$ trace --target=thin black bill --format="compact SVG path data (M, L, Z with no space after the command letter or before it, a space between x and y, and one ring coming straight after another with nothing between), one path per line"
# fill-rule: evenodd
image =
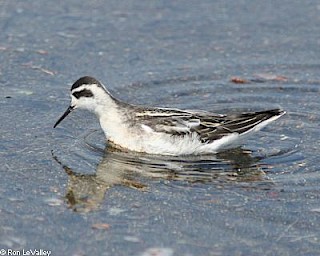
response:
M70 105L63 115L59 118L57 122L55 123L54 128L67 116L70 112L73 112L71 111L75 108L71 106Z

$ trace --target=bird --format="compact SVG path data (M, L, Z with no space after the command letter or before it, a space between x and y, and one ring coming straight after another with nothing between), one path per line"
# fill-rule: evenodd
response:
M214 154L232 147L248 135L261 129L271 122L285 114L285 111L278 109L272 109L263 111L224 115L201 110L183 110L175 108L166 108L150 107L130 104L122 101L114 97L101 82L94 78L89 76L84 76L75 81L71 88L71 104L54 125L54 128L73 111L77 109L86 109L95 114L99 120L102 129L110 146L116 149L151 154L176 156L187 155Z

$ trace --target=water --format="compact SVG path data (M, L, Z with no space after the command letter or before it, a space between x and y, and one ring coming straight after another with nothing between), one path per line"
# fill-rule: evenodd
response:
M1 129L0 157L1 161L0 212L0 248L52 250L52 255L309 255L318 255L320 250L318 149L319 100L318 50L319 5L315 0L304 3L288 1L263 3L212 1L190 4L177 1L141 2L113 2L91 1L85 4L74 1L44 4L34 0L26 2L0 2L0 83ZM241 147L215 155L179 157L165 157L111 151L104 142L104 136L95 117L87 112L75 111L55 131L51 127L69 104L69 87L79 76L92 75L104 82L116 96L125 101L137 104L207 110L220 113L251 111L280 107L287 111L285 115L246 141ZM248 81L242 84L231 82L234 76Z

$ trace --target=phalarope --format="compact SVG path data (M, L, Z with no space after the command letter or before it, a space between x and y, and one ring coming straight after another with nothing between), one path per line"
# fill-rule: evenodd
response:
M257 112L242 113L235 115L228 115L214 114L206 111L184 110L169 108L144 107L129 104L121 101L112 96L106 88L97 79L87 76L77 80L71 87L71 104L65 112L58 120L55 124L54 128L71 112L77 108L82 109L86 109L96 114L100 122L101 127L106 136L107 140L116 148L153 154L172 155L202 154L215 153L233 145L235 141L241 139L251 132L257 131L276 119L285 114L285 112L279 109L275 109Z

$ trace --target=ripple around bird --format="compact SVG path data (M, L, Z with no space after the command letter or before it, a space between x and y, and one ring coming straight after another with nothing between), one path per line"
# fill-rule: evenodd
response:
M213 155L168 157L110 150L98 123L95 119L86 122L90 125L77 134L67 138L81 124L81 120L88 120L88 113L77 113L69 122L68 130L64 130L64 135L67 139L56 151L57 155L63 156L63 163L71 168L68 172L68 188L66 194L70 207L78 211L91 211L108 205L105 196L108 190L113 188L120 193L125 193L127 187L141 192L139 199L148 205L162 205L170 201L168 208L172 215L177 211L191 217L194 222L206 220L221 231L219 239L221 246L231 240L238 241L239 237L245 237L244 244L255 243L257 235L275 238L283 243L277 243L277 247L287 251L295 250L289 244L288 239L301 239L308 225L308 235L303 242L312 245L317 239L317 226L313 224L316 219L319 176L317 172L318 164L319 144L318 140L319 104L317 98L318 88L316 83L305 81L251 81L247 84L237 84L216 80L210 80L210 76L197 76L136 83L118 88L116 95L125 101L137 104L171 107L186 109L201 109L223 114L279 108L283 109L288 113L252 136L240 147ZM223 223L237 223L237 230L229 234ZM312 221L305 223L303 219L297 218L297 211L302 212ZM270 246L267 238L260 242L261 248ZM287 223L292 223L293 234L289 235ZM91 200L82 201L83 196ZM140 218L134 214L129 218ZM202 215L201 220L193 217ZM301 248L298 242L294 248ZM217 235L212 235L211 228L209 233L217 239ZM246 252L245 245L241 250ZM154 192L145 194L143 191Z
M79 157L84 161L92 161L91 165L98 165L98 158L118 163L112 168L121 168L138 171L145 177L156 177L170 180L170 186L185 186L189 183L234 185L249 184L257 188L259 183L272 182L280 182L289 186L292 181L309 175L302 169L306 164L306 143L303 134L309 134L308 128L316 132L314 125L315 120L320 118L312 109L300 109L304 101L291 103L289 99L299 93L299 99L303 98L300 94L312 95L316 89L314 85L307 88L288 83L275 84L269 81L245 84L217 84L209 80L210 76L196 76L194 77L168 79L163 81L153 81L136 83L119 89L125 91L121 97L125 100L131 102L145 102L150 105L152 100L156 106L170 106L187 109L201 109L219 113L234 113L246 111L254 111L279 107L287 111L287 114L251 137L241 147L214 155L177 157L149 156L144 154L113 152L105 149L104 137L100 129L93 129L77 137L78 146L72 145L71 151L75 150L78 157L71 161L77 162Z

